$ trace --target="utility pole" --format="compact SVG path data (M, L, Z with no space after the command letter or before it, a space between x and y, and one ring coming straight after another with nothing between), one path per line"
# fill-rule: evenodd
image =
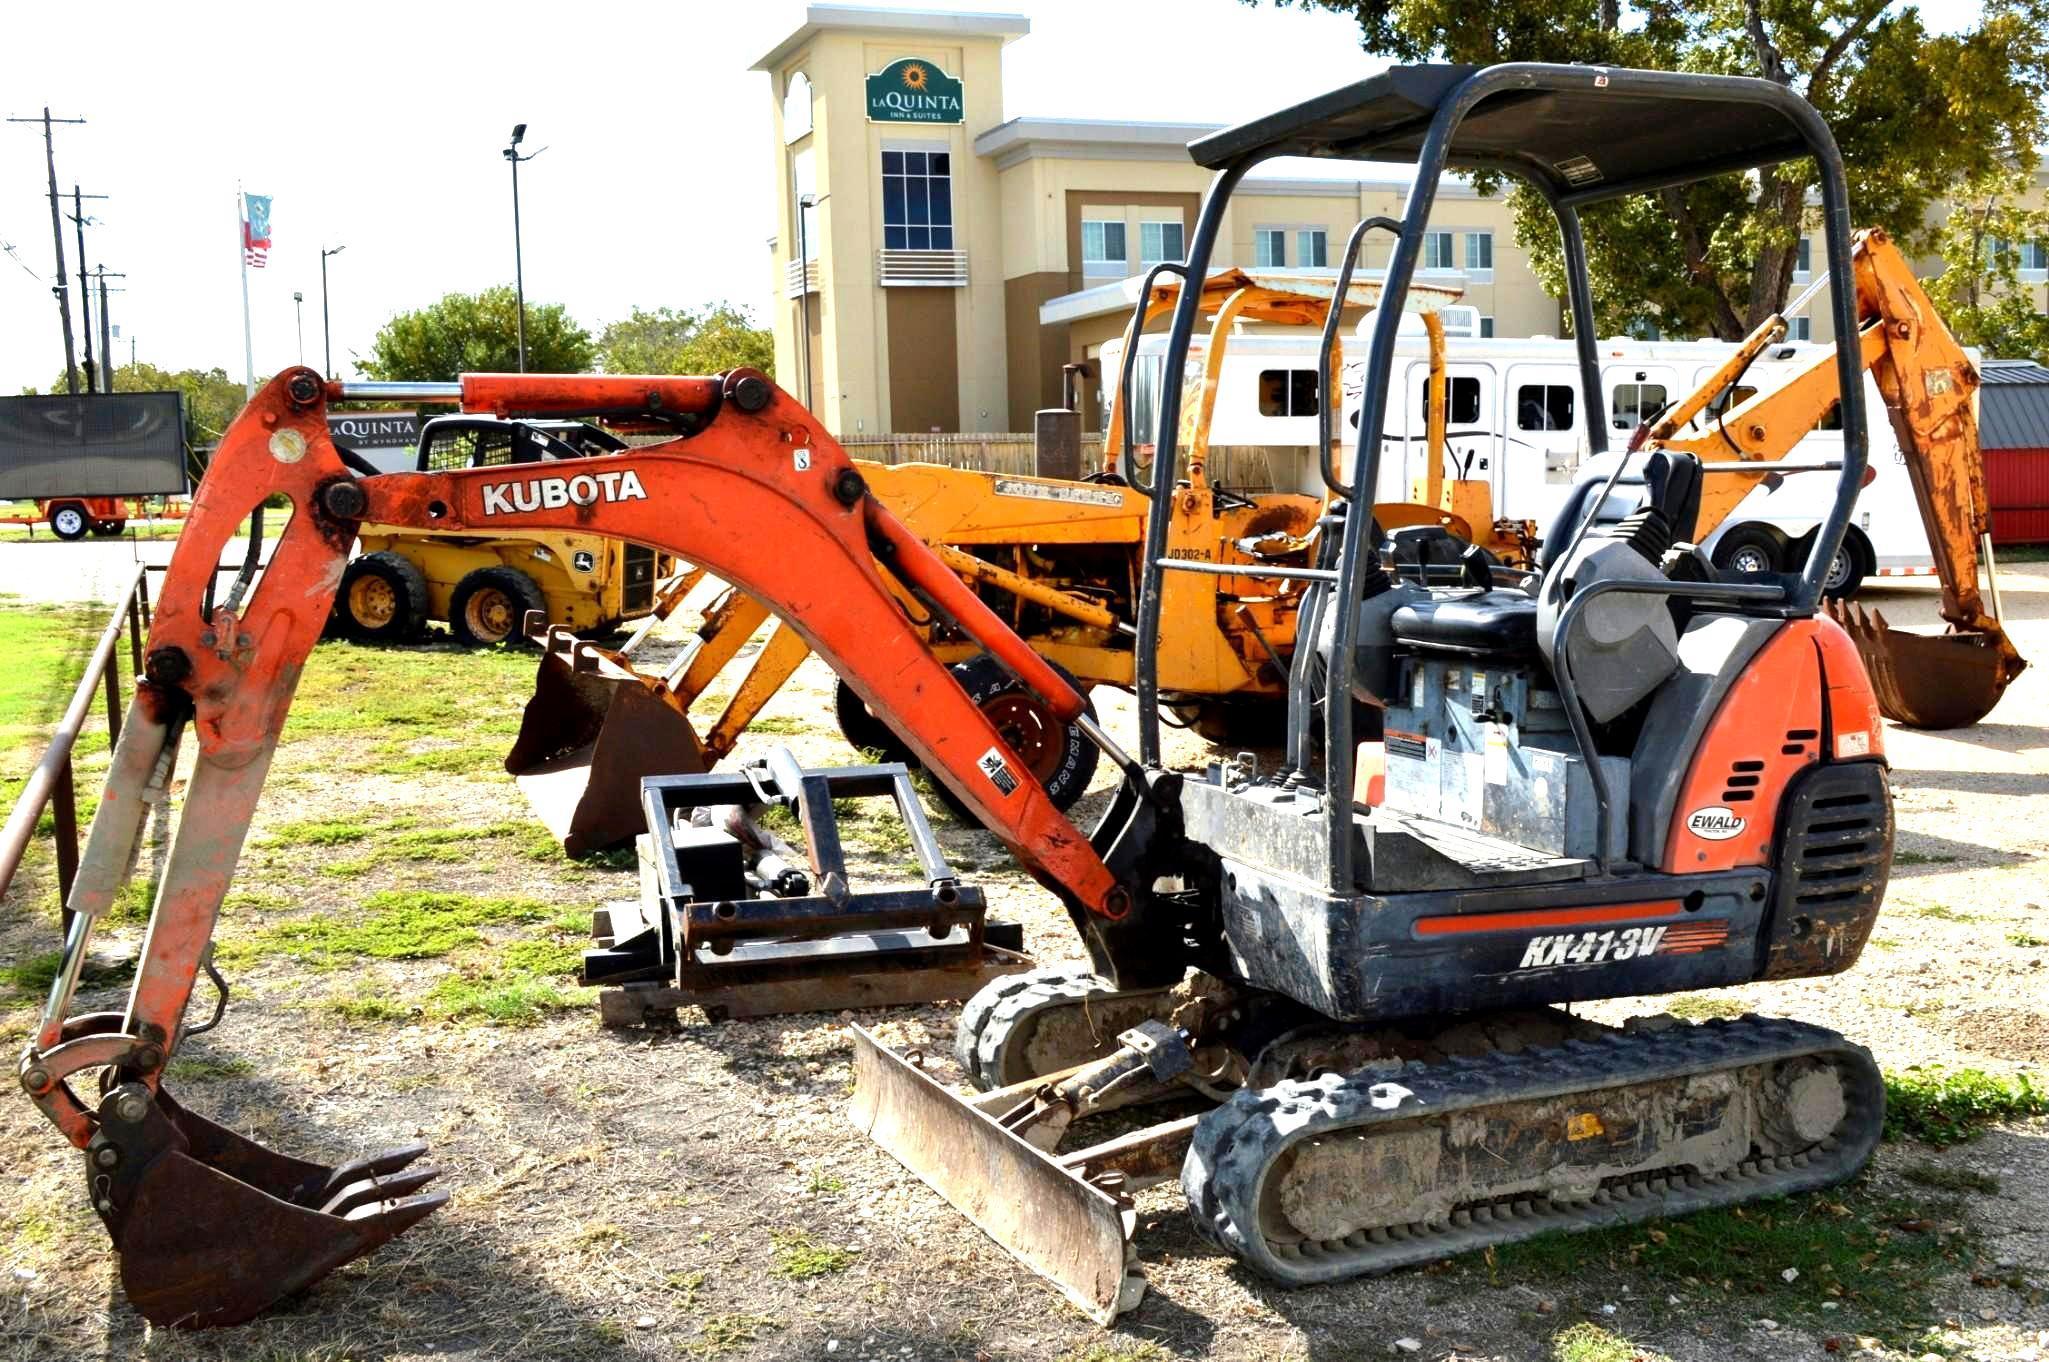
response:
M518 372L526 372L526 346L518 180L518 168L521 163L536 158L546 147L523 156L517 150L524 137L527 125L521 122L513 128L509 144L502 153L511 165L515 248L515 273L516 279Z
M56 263L56 281L53 291L59 307L64 339L67 389L74 396L79 389L61 229L62 218L54 162L53 124L59 123L83 125L85 119L53 119L47 105L39 118L8 118L8 122L19 123L41 122L45 136L48 188Z
M86 198L105 199L106 195L84 195L74 183L72 220L75 224L78 252L78 275L80 283L80 319L84 345L83 367L86 392L106 391L97 379L93 347L93 329L88 265L85 247L84 229L89 223L96 224L97 220L83 214L82 200ZM102 343L101 352L103 358L107 357L106 347Z
M113 384L114 365L108 299L108 290L106 281L109 276L102 263L97 272L101 336L102 392L110 394L114 391ZM125 273L116 272L110 277L125 278Z
M327 261L330 256L341 253L346 248L345 244L330 248L322 248L320 252L321 264L322 300L323 352L324 356L323 373L329 380L335 377L332 363Z

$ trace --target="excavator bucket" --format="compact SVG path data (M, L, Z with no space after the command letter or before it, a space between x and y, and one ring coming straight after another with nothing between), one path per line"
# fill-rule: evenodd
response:
M446 1192L416 1194L439 1170L410 1167L426 1150L416 1143L334 1168L283 1156L185 1110L162 1088L151 1098L142 1084L124 1084L104 1100L100 1129L85 1154L93 1198L120 1255L124 1291L137 1310L156 1326L203 1328L241 1324L389 1240L444 1205Z
M571 856L626 843L643 828L639 781L648 774L701 774L713 764L682 703L654 677L637 672L623 656L580 641L566 630L548 629L534 691L525 708L518 736L504 763L534 810Z
M1828 602L1828 613L1856 642L1883 715L1895 722L1918 729L1943 730L1972 726L1990 713L2010 683L2026 666L2003 631L1954 631L1941 635L1928 635L1891 628L1881 613L1855 603Z

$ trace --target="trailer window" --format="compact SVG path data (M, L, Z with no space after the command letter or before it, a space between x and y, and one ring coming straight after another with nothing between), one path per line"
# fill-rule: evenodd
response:
M1318 387L1316 370L1311 369L1263 370L1259 377L1259 412L1267 417L1313 416L1318 413Z
M1476 376L1451 376L1447 378L1448 396L1448 409L1447 424L1451 426L1468 426L1479 423L1481 410L1481 383ZM1422 382L1419 405L1424 422L1429 419L1429 381L1426 375Z
M1613 396L1612 425L1615 430L1633 431L1667 405L1667 389L1663 384L1649 383L1625 383L1616 385Z
M1569 384L1526 384L1519 387L1517 397L1517 426L1522 431L1568 431L1574 429L1575 391Z

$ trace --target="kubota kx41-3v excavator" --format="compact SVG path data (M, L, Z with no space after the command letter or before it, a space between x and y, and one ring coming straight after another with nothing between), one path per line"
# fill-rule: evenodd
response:
M1399 222L1368 221L1396 235L1385 287L1398 302L1417 268L1437 187L1448 167L1510 170L1553 204L1561 233L1587 411L1602 406L1579 207L1802 155L1818 162L1845 433L1835 501L1802 572L1782 580L1725 581L1691 545L1702 485L1722 468L1673 449L1643 459L1643 505L1606 520L1621 463L1528 576L1443 587L1389 577L1370 520L1400 307L1376 315L1354 460L1322 452L1334 503L1308 567L1259 569L1306 582L1282 769L1237 763L1186 776L1161 765L1157 661L1164 573L1206 569L1164 553L1171 476L1154 475L1138 629L1139 751L1133 759L1087 718L1079 697L871 495L839 445L766 378L465 377L463 406L506 416L594 415L670 422L677 438L585 469L500 468L358 477L327 439L324 405L355 390L295 368L262 389L223 438L166 577L140 684L77 877L59 976L18 1074L27 1094L82 1152L91 1200L115 1240L130 1301L153 1321L199 1326L242 1320L417 1221L439 1205L409 1148L334 1169L276 1155L184 1109L162 1084L296 681L327 616L355 525L583 530L659 547L713 572L774 609L1070 911L1092 969L1001 979L962 1013L959 1051L983 1096L966 1103L856 1027L856 1122L1098 1319L1133 1301L1131 1190L1178 1175L1204 1236L1279 1282L1327 1281L1543 1232L1633 1220L1826 1185L1859 1169L1879 1138L1883 1085L1864 1049L1809 1024L1763 1020L1610 1028L1577 1021L1552 1005L1831 973L1853 964L1875 920L1891 862L1893 823L1877 703L1853 641L1815 610L1867 461L1846 184L1836 144L1810 105L1771 82L1587 66L1403 67L1193 144L1216 177L1178 273L1200 280L1245 172L1276 154L1416 161L1417 182ZM918 636L890 579L976 640L1113 761L1123 783L1092 836L1073 826ZM186 730L199 745L127 1010L69 1015L88 939L129 868L148 803L163 798ZM238 523L275 494L297 507L266 570L213 594L215 564ZM1215 1100L1209 1111L1062 1154L1057 1145L1094 1111L1190 1092ZM1175 468L1182 393L1168 384L1158 414L1156 470ZM1165 371L1183 372L1199 290L1182 290ZM1355 740L1354 705L1386 709L1384 747ZM933 883L935 933L959 891Z

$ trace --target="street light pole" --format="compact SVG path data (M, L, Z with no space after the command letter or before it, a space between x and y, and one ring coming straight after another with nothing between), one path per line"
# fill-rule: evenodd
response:
M331 380L334 376L331 351L331 334L329 318L329 302L327 260L331 256L337 254L346 249L345 244L331 248L322 248L320 254L321 262L323 346L324 363L323 372Z
M524 156L517 152L527 129L525 122L514 126L508 146L502 152L511 166L515 249L515 271L517 314L517 372L526 372L526 342L518 178L519 165L538 156L546 147Z
M295 290L292 295L295 304L298 344L298 363L303 366L304 362L303 317L303 292Z

